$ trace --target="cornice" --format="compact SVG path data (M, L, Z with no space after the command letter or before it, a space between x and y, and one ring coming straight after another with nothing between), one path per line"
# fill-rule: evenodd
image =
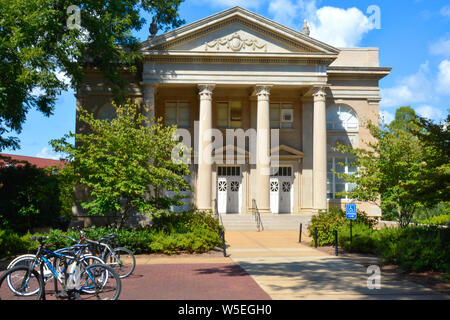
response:
M334 59L325 55L314 55L276 54L234 53L231 55L228 53L221 54L213 53L204 53L200 55L193 53L174 53L170 54L156 54L145 57L145 62L179 64L189 63L200 64L277 64L308 65L321 65L328 66Z

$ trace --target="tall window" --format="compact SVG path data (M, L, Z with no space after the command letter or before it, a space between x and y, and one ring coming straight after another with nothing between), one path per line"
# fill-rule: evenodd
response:
M176 101L178 102L166 102L165 107L165 121L166 125L176 125L181 128L190 128L190 106L188 102L182 102Z
M357 172L357 168L351 164L351 159L347 158L332 157L328 157L327 162L327 199L349 199L346 197L338 196L337 193L342 192L348 192L352 190L355 186L355 184L346 182L343 178L339 178L337 174L338 173L354 174Z
M327 129L332 130L344 130L348 131L353 130L358 130L358 119L355 111L348 106L340 104L342 105L337 105L327 108L326 120L327 122Z
M217 128L242 128L242 105L240 101L233 101L229 102L221 102L217 103Z
M274 129L289 129L293 128L293 108L292 104L274 103L270 103L270 127Z

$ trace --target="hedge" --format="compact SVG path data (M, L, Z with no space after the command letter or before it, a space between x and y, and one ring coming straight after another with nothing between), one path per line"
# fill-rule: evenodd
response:
M371 253L377 255L383 264L393 264L398 265L406 271L434 271L450 273L450 230L447 228L439 228L431 226L427 227L421 226L416 227L412 226L405 228L385 228L378 230L374 230L369 227L359 225L353 228L352 242L350 242L350 231L348 226L344 225L338 231L339 239L338 237L339 244L343 249L350 252L367 253Z
M196 253L201 253L206 252L221 244L221 240L219 236L219 225L217 219L207 213L197 213L192 212L180 214L168 214L154 219L154 223L152 227L137 229L119 229L104 227L95 227L85 228L86 236L91 239L98 239L107 234L111 233L115 233L119 236L121 245L130 249L136 254L149 253L158 253L171 254L183 252ZM28 253L34 253L37 249L39 243L31 241L31 236L46 235L50 237L44 242L54 244L54 248L62 248L73 244L71 240L60 236L64 234L68 235L75 239L79 239L79 232L74 230L69 230L63 231L58 229L54 229L49 232L44 234L37 233L33 234L28 233L22 236L10 230L0 230L0 257Z

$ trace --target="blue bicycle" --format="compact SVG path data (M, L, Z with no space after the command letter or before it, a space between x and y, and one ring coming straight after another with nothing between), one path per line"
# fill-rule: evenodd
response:
M49 237L33 237L32 240L39 241L40 245L36 254L33 260L26 264L19 264L6 271L0 278L0 299L9 299L26 298L45 299L44 265L50 271L55 282L55 292L54 296L57 298L76 299L108 299L115 300L119 297L121 289L121 282L119 276L115 270L109 266L102 263L103 261L97 257L83 255L86 245L78 245L68 248L64 248L64 252L53 251L49 250L50 245L43 244L43 240ZM57 289L59 284L62 288L62 290ZM3 285L6 279L7 286Z

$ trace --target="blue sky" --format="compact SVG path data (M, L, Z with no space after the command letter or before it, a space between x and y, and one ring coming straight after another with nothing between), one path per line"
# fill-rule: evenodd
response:
M308 20L312 37L338 47L378 47L380 51L380 66L393 67L391 74L380 82L382 100L380 110L387 121L392 119L397 107L410 105L420 114L437 121L446 117L450 104L450 5L449 1L427 0L328 0L187 0L180 6L180 16L188 23L198 20L236 5L243 7L294 29L301 30L304 19ZM49 140L58 138L75 129L75 99L73 91L68 91L59 96L54 114L48 118L36 111L29 112L21 134L17 135L21 141L19 150L4 150L5 153L53 158L57 157L49 145ZM138 38L143 40L148 37L148 22L142 30L135 33ZM370 6L379 8L380 19L374 20L376 11L368 10ZM144 15L148 20L152 20L148 15Z

